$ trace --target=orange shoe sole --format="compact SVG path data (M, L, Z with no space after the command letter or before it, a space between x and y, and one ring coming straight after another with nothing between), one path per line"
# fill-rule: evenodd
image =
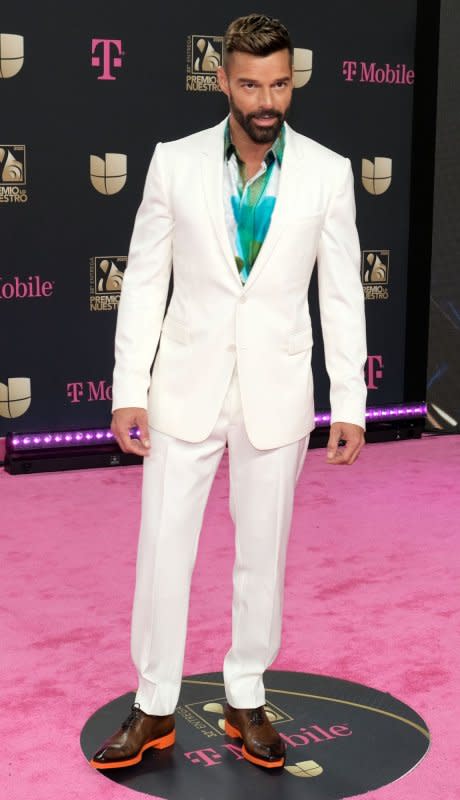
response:
M93 767L97 769L103 769L120 768L134 765L140 762L145 751L150 748L159 749L164 749L174 744L176 738L175 729L165 736L150 741L146 743L135 757L127 760L110 762L105 764L92 760L88 763Z
M283 767L285 763L285 757L283 757L274 761L270 761L258 757L248 752L244 744L242 745L242 753L244 758L254 764L267 768L272 768ZM243 739L239 730L233 726L225 719L225 732L229 737Z

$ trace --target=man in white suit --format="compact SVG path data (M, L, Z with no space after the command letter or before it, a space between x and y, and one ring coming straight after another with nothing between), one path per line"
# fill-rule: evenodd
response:
M242 741L242 753L248 760L268 768L284 766L285 745L266 717L263 675L280 649L285 561L296 483L303 465L314 420L311 362L312 337L307 294L313 267L317 260L320 309L332 414L328 454L330 464L353 464L364 442L366 388L364 378L366 351L363 293L359 276L360 250L355 221L353 177L349 160L294 131L285 121L292 94L292 45L286 28L278 20L255 14L231 22L224 39L224 65L218 69L218 80L229 101L230 115L216 126L172 142L156 144L134 228L120 302L116 329L112 428L123 451L144 455L141 523L132 622L131 653L139 677L136 698L128 717L90 761L98 770L138 764L145 749L167 747L175 741L174 713L181 685L190 585L202 522L211 484L227 444L230 470L230 512L235 525L236 553L233 578L232 644L224 659L225 733ZM165 316L167 294L172 269L175 287ZM129 430L136 425L140 431L139 441L130 438Z

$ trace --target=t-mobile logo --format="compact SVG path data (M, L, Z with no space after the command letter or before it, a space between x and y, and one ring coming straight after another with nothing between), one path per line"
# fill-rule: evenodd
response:
M359 62L351 60L344 60L342 70L344 77L347 82L353 82L357 80L361 83L383 84L394 85L413 85L415 80L415 71L411 69L405 64L399 63L395 65L391 65L388 63L378 65L376 62Z
M122 57L124 54L121 40L109 39L98 39L94 38L92 41L92 54L91 65L94 67L102 67L102 73L98 76L98 80L116 80L116 76L112 74L111 69L122 67Z

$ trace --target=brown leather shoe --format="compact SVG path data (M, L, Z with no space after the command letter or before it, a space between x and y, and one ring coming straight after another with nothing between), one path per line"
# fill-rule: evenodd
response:
M285 744L268 719L263 706L252 709L236 709L227 703L224 710L225 724L225 731L228 736L243 739L242 753L245 758L255 764L268 768L283 767L285 762L286 752Z
M175 724L174 715L157 716L144 713L137 702L131 706L131 712L122 724L120 729L104 742L89 763L97 769L104 769L124 767L139 763L145 750L149 748L163 749L174 744L175 740Z

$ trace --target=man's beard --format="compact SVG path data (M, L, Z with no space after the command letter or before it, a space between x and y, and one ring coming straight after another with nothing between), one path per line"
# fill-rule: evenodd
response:
M229 101L230 109L234 117L253 142L257 144L270 143L274 142L278 136L287 114L289 110L289 106L283 113L275 109L267 109L245 115L235 104L230 94ZM259 127L254 123L254 119L261 118L277 117L271 126Z

